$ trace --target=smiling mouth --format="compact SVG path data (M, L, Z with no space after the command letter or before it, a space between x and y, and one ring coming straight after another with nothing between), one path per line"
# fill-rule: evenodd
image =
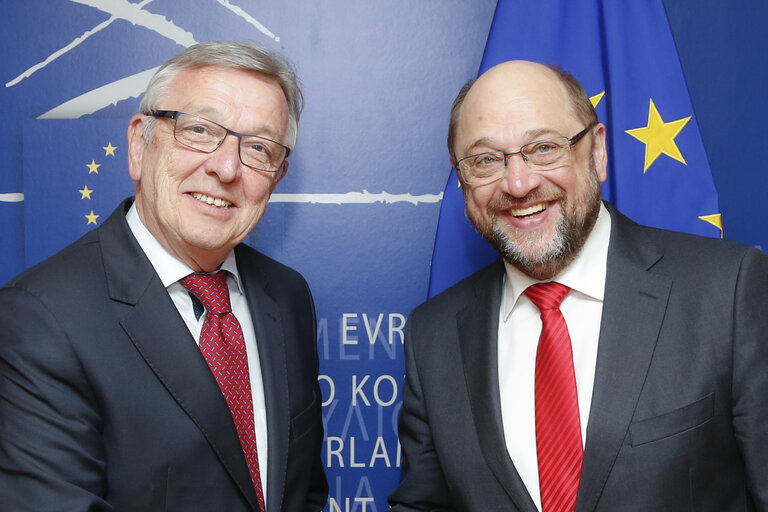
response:
M517 218L529 216L538 213L547 209L547 203L540 203L526 208L514 209L510 209L509 212L511 215Z
M219 198L214 198L198 192L193 192L191 195L196 199L210 205L220 208L228 209L231 205L232 207L232 203L223 199Z

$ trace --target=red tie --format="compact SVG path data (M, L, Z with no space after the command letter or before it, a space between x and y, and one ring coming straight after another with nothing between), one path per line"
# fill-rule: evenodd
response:
M191 274L180 281L183 286L203 303L207 312L201 332L199 347L206 361L213 374L231 412L250 473L256 493L260 510L266 512L260 476L254 422L252 398L244 338L240 324L231 310L226 272L222 271L214 274Z
M535 375L535 403L536 439L542 507L542 512L572 512L575 506L583 457L583 451L577 393L570 338L565 320L559 308L561 302L571 289L558 283L550 282L530 286L525 293L541 312L542 328L537 351Z

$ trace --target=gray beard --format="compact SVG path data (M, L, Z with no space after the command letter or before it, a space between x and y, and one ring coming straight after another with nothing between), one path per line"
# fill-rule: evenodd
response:
M525 254L520 244L512 240L499 224L494 221L492 235L485 238L501 255L505 260L524 273L538 280L551 279L571 263L583 246L596 220L599 209L592 209L584 219L584 223L579 223L564 216L560 218L554 235L548 246L537 254Z
M560 218L553 237L547 247L533 254L525 254L526 236L533 242L540 235L536 232L524 234L522 243L513 240L498 221L497 218L492 218L492 230L484 232L478 229L485 240L491 244L505 260L525 274L538 280L551 279L569 265L580 252L593 228L599 213L601 202L601 189L594 167L594 163L590 162L589 182L586 196L573 215L566 215L563 204L563 214ZM582 198L575 198L576 202Z

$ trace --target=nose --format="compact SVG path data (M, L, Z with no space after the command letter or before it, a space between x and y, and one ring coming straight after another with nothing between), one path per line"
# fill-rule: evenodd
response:
M507 156L506 161L505 173L502 178L500 186L505 193L511 196L521 198L525 196L540 185L541 181L541 175L531 169L525 161L520 153L516 153Z
M227 183L236 180L240 175L242 167L240 157L240 139L236 136L228 134L222 143L214 152L210 153L205 165L206 172L210 174L215 174L221 182Z

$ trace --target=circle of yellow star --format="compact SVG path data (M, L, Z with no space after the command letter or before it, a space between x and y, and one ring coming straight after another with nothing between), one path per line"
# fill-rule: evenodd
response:
M595 108L596 108L605 95L605 91L601 91L601 92L593 96L589 97L589 99L594 109Z
M78 190L81 194L81 200L86 199L86 198L90 200L91 198L91 194L93 190L88 188L87 185L82 189Z
M109 142L108 141L108 146L102 148L105 150L105 156L115 156L115 150L118 148L114 146Z
M94 213L91 209L90 214L84 215L87 220L87 225L90 224L97 224L97 218L101 215L95 214Z
M717 213L715 214L699 216L699 219L708 223L719 229L720 233L720 238L724 238L724 233L721 214Z
M89 174L94 173L98 174L98 168L102 165L100 164L96 164L94 159L90 164L86 164L89 169Z
M675 138L691 118L691 116L674 121L665 123L661 117L652 99L650 101L647 127L626 130L626 133L641 141L646 145L645 153L644 174L648 169L662 153L667 155L687 166L687 164L674 140Z

